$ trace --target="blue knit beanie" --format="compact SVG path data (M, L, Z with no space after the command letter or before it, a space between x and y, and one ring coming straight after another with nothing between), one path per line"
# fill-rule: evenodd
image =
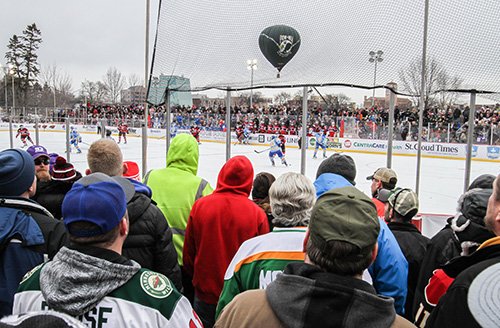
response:
M35 168L33 158L26 151L17 149L8 149L0 152L0 196L19 196L28 190L28 189L33 183L35 175Z

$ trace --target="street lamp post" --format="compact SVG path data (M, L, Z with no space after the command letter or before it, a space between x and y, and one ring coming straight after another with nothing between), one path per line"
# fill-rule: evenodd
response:
M258 69L257 68L257 60L255 59L251 59L253 60L247 60L247 69L251 71L251 80L250 99L250 108L254 107L253 106L253 82L254 70Z
M369 53L370 56L369 61L371 63L375 63L374 72L374 79L373 86L375 87L376 84L377 64L378 62L382 62L383 61L382 54L383 56L383 51L379 50L377 52L371 51ZM374 107L375 99L375 88L373 90L372 101L372 107Z
M12 80L12 98L13 96L12 103L12 108L14 111L15 114L15 82L14 77L15 71L13 65L9 65L9 74L11 74Z
M9 68L6 66L4 66L0 65L1 69L2 68L4 75L4 83L5 101L5 108L7 111L8 101L7 99L8 95L7 79L8 71L9 73Z

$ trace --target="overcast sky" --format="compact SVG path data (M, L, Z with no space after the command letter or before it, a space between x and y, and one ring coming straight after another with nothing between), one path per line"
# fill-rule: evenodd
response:
M145 0L86 0L82 1L70 0L0 0L0 63L6 64L5 55L9 38L15 34L20 36L28 24L36 23L42 34L42 43L38 52L40 66L55 65L72 77L74 90L79 89L81 81L86 79L92 81L101 80L108 68L115 67L124 75L137 74L144 80L145 34ZM151 22L156 21L158 0L151 0ZM151 35L155 34L152 26Z
M202 70L222 72L221 68L229 67L238 73L241 82L248 78L244 62L250 56L260 59L255 81L273 78L272 69L261 55L256 42L261 28L276 23L287 23L299 29L304 41L299 54L285 68L283 77L293 77L293 68L300 75L307 62L314 73L320 76L326 66L310 65L318 51L329 56L332 63L344 56L349 69L342 71L342 66L337 67L335 74L359 77L365 86L373 82L373 65L368 62L368 51L383 48L386 57L379 67L379 85L396 79L398 66L421 53L421 39L411 39L414 31L422 31L421 3L413 0L398 1L394 0L314 0L291 2L283 0L252 0L252 14L245 5L250 1L197 0L196 6L190 8L187 0L163 2L172 6L167 12L173 17L166 16L166 36L187 31L188 35L201 39L205 48L215 43L202 33L210 34L221 44L214 52L195 59L209 60L222 53L224 59L208 64L200 62L190 70L178 71L195 80ZM126 78L133 73L144 79L145 17L145 0L0 0L0 63L5 64L8 40L14 34L20 35L27 25L36 23L42 34L42 43L38 52L40 66L55 65L62 71L70 75L73 81L73 90L77 92L83 80L97 81L102 79L108 67L116 67ZM468 76L478 73L478 65L473 61L496 63L480 71L486 79L499 81L498 51L500 47L497 16L498 2L482 0L473 3L465 1L440 0L430 2L434 11L430 21L431 28L447 26L445 36L430 37L429 46L432 52L443 56L449 67ZM371 91L342 88L332 91L346 93L359 104L364 95L371 96ZM151 0L150 46L154 43L155 25L159 0ZM166 53L166 72L161 69L156 73L167 73L172 61L168 53L170 39L162 38L162 52ZM179 52L172 54L182 60L184 55L202 53L191 49L187 40ZM223 51L226 40L232 55L244 48L244 54L234 60ZM367 19L380 7L390 18ZM228 25L216 34L216 29L222 26L217 20L227 21ZM482 49L484 60L471 50ZM467 24L482 29L483 33L467 28ZM466 14L457 23L456 15ZM216 14L226 12L226 16L216 18ZM237 40L241 39L234 47L230 40ZM240 29L249 36L241 37ZM385 92L381 90L376 93L381 97ZM457 29L466 26L465 33ZM314 48L307 48L307 40ZM334 46L328 47L328 42L334 42ZM235 28L229 24L241 24ZM491 44L486 49L483 44ZM181 32L175 30L181 26ZM243 19L249 24L241 23Z

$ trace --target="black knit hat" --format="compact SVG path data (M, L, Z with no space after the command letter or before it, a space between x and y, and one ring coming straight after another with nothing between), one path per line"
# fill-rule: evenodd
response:
M477 188L486 189L491 189L493 188L493 184L496 177L495 175L489 174L483 174L474 179L474 180L467 189L469 190Z
M252 199L255 200L260 199L258 200L263 200L269 197L269 190L271 186L275 180L275 177L270 173L264 172L260 172L255 178L253 184L252 195Z
M336 153L331 156L323 161L318 168L316 178L318 178L321 174L326 173L331 173L340 175L350 182L353 185L355 185L356 170L356 166L354 160L350 156Z

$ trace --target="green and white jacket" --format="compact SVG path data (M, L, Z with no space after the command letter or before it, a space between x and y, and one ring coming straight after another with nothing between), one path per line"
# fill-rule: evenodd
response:
M137 263L127 264L114 262L63 247L53 260L35 268L26 275L20 285L14 299L13 314L44 310L54 310L68 314L78 319L90 327L202 327L201 322L190 305L189 301L178 292L168 278L161 274L141 268Z
M272 232L249 239L242 244L232 260L225 273L223 289L217 307L216 318L225 306L237 295L247 290L256 289L265 289L284 269L287 264L293 262L303 262L305 255L303 251L303 244L307 229L306 227L291 227L283 228L275 227Z

